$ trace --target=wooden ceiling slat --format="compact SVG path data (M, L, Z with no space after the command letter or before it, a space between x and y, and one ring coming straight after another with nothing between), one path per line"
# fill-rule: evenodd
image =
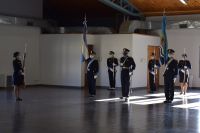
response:
M131 2L141 11L142 11L145 16L153 16L162 15L162 13L165 9L170 15L175 15L192 14L196 14L200 13L200 0L189 0L187 5L182 4L179 0L128 0Z

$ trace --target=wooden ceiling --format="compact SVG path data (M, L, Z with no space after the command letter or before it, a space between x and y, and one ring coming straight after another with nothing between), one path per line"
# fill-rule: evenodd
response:
M114 9L103 4L97 0L78 0L80 1L74 0L43 0L43 6L44 8L43 15L45 19L49 19L57 21L61 25L81 25L83 24L79 22L82 22L84 14L87 14L87 16L90 21L91 25L109 25L111 26L120 24L123 19L123 14ZM188 5L186 5L182 4L179 0L128 0L145 16L158 16L163 15L163 11L165 10L166 11L166 15L177 15L196 14L200 14L200 0L188 0ZM137 19L138 18L132 17L129 18L133 19Z
M48 9L52 10L61 14L70 15L72 17L76 17L80 15L82 16L86 13L89 16L95 16L93 17L104 16L109 17L116 13L116 10L113 9L101 3L97 0L78 0L80 1L74 0L44 0L45 4L45 8Z
M188 4L186 5L182 4L179 0L128 0L132 3L146 16L158 16L163 15L163 11L165 10L167 15L178 15L195 14L200 14L200 0L188 0Z

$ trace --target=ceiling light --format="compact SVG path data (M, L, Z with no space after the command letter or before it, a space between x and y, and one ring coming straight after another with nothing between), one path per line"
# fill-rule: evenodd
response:
M187 5L188 0L180 0L181 3L185 5Z

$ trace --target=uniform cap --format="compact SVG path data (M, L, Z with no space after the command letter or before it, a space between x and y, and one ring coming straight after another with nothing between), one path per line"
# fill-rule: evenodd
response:
M109 53L110 55L115 54L113 51L109 51Z
M187 57L187 54L182 54L182 57Z
M130 50L126 48L125 49L124 47L123 52L129 52Z
M170 54L172 54L176 52L172 49L168 49L167 53L168 52Z
M20 52L16 51L18 52L14 52L13 57L15 57L15 58L20 55Z
M91 50L90 55L96 55L96 52L92 51Z
M155 56L155 53L152 53L151 56Z

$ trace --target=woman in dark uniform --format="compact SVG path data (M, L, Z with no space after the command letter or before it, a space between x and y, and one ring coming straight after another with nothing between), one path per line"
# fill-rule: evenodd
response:
M16 97L16 101L22 101L22 99L20 97L20 91L23 87L24 88L25 85L24 80L24 70L22 64L20 53L21 52L15 52L13 55L14 58L13 63L13 67L14 71L13 76L14 84L14 88Z
M182 55L183 59L179 61L178 65L179 71L179 78L180 82L181 92L180 94L184 94L184 96L187 91L189 79L189 69L191 69L191 64L189 60L186 60L187 56L188 55L184 54Z

